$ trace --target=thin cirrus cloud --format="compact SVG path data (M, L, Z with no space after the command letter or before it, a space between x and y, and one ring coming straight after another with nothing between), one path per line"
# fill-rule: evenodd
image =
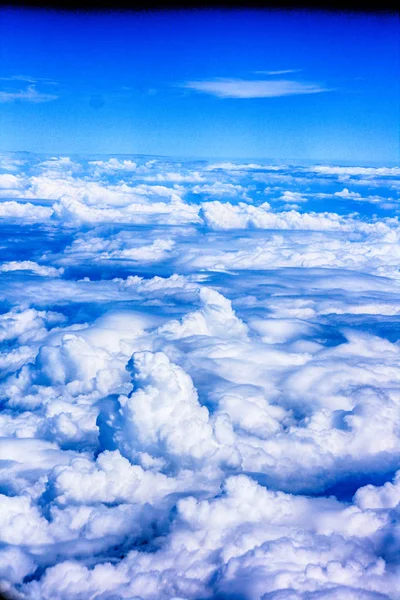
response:
M296 95L312 94L330 91L332 90L324 87L317 83L306 83L290 80L254 80L232 79L216 79L218 80L198 81L189 81L182 86L189 89L223 98L259 98L278 97Z
M54 94L45 93L37 91L34 85L29 85L26 89L22 90L14 91L0 91L0 102L3 103L19 101L23 101L35 103L49 102L58 98L58 96Z
M285 70L265 70L255 71L256 74L260 74L273 76L278 75L293 73L297 73L302 71L302 69L287 69Z
M4 76L0 77L0 81L21 81L32 84L35 84L39 82L44 82L44 83L56 85L56 84L57 83L50 79L42 77L34 77L22 75L12 75L8 76Z

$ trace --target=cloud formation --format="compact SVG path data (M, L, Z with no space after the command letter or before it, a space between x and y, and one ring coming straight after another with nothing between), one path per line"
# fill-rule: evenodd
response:
M196 91L216 96L220 98L236 98L240 99L259 98L267 98L298 95L311 94L332 91L332 90L316 83L309 83L291 80L256 80L230 79L218 79L206 81L189 81L181 86Z
M34 84L26 86L26 89L15 91L4 91L0 90L0 103L5 103L18 101L27 102L37 103L48 102L56 99L59 97L57 95L43 92L39 92L36 88Z
M273 76L275 75L279 75L293 73L300 72L303 70L301 69L286 69L284 70L262 71L257 71L254 73L260 74L264 74Z
M0 588L22 600L203 600L207 598L240 598L244 600L399 600L400 402L400 271L399 172L393 167L185 162L136 156L72 158L65 156L19 158L11 155L0 157L1 296L0 333Z

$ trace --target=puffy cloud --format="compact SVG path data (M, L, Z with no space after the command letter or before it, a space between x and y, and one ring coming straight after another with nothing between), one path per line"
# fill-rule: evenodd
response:
M184 183L196 183L206 181L199 172L193 171L185 174L174 172L158 173L154 175L146 175L143 179L147 181L173 182Z
M217 446L214 440L207 408L199 406L197 394L190 377L177 365L171 363L165 354L144 352L133 354L134 382L134 390L129 397L120 396L119 400L123 423L120 431L116 435L117 442L126 454L133 458L138 451L143 451L152 456L170 458L182 464L189 460L203 460L214 452Z
M398 471L393 482L388 481L382 486L377 487L370 484L364 487L358 489L355 498L357 505L363 510L374 509L374 510L395 508L400 503L400 472Z
M202 209L206 223L211 229L238 229L252 227L267 229L274 229L313 230L317 231L345 229L352 229L357 227L351 221L347 224L345 219L334 213L306 213L302 214L292 210L288 212L276 213L271 212L269 203L265 202L257 207L242 203L235 205L215 201L202 204Z
M82 169L81 165L77 162L73 161L70 157L66 156L61 156L59 157L52 157L39 163L38 167L42 172L44 171L49 177L53 177L70 178L74 174L80 172Z
M24 223L47 221L52 216L53 212L51 208L33 204L28 202L2 201L0 204L0 219L20 220Z
M281 201L289 203L302 203L307 202L307 198L304 198L301 194L297 192L285 191L281 197L280 198Z
M177 260L180 266L189 269L197 268L221 270L244 269L251 270L289 267L314 268L316 267L355 270L398 279L398 266L399 248L396 231L386 227L381 238L378 229L371 229L371 234L376 240L372 245L370 240L354 239L352 233L339 229L337 236L322 236L317 232L306 235L299 229L299 233L291 232L288 237L285 229L278 234L265 233L263 237L256 236L253 232L238 236L233 232L234 244L220 244L221 237L217 238L211 251L203 245L193 247L183 256L179 256ZM332 300L329 304L335 313L336 302ZM385 314L389 307L383 309ZM352 310L358 310L353 306Z
M363 196L357 192L352 192L345 188L342 191L333 193L334 196L359 202L367 202L371 204L380 204L384 208L390 209L391 208L397 208L398 200L393 200L393 198L389 198L376 195Z
M160 328L159 332L168 339L178 339L198 335L215 336L221 338L236 336L242 337L246 337L247 332L247 328L244 323L237 318L229 300L214 290L203 286L199 291L199 296L202 306L201 310L189 314L184 317L181 322L172 321L167 323Z
M49 537L46 533L48 525L47 521L41 516L37 507L32 505L30 498L26 496L12 497L0 495L1 519L1 540L6 543L15 545L30 544L43 544L49 542Z
M75 459L70 466L57 469L53 472L55 489L58 503L65 505L72 503L84 504L113 503L129 502L137 504L153 503L177 489L177 484L175 480L159 473L144 470L140 465L133 465L117 451L104 451L98 458L95 464L90 460L82 458Z
M0 272L7 273L5 272L22 271L30 271L38 275L46 277L56 277L61 276L64 270L63 268L57 268L49 266L41 265L33 261L9 261L11 262L6 262L0 265Z
M248 600L398 600L400 547L399 504L400 433L398 429L400 357L398 326L400 236L399 219L382 216L389 186L395 186L398 173L391 168L323 167L171 161L129 157L90 161L65 157L31 157L24 163L2 160L2 246L0 324L0 586L15 595L36 600L81 600L85 599L190 600L235 596ZM301 209L282 211L282 203L301 205Z
M153 243L146 245L137 247L127 248L120 250L115 250L110 253L105 254L106 258L125 260L130 260L143 263L150 263L165 260L174 246L174 241L170 239L162 239L158 238ZM102 259L104 255L100 253L99 258Z
M20 188L22 184L21 180L18 176L11 174L6 173L4 174L0 174L0 189L4 189L8 190L16 188Z
M24 578L32 573L36 570L37 566L30 556L24 552L19 548L15 546L9 546L0 550L0 577L3 582L6 581L12 584L21 584Z
M357 199L361 198L361 194L360 194L356 192L351 192L346 188L343 189L343 190L339 192L335 192L334 195L335 196L348 199Z
M244 186L239 185L235 185L231 183L226 183L216 182L212 184L206 184L194 186L191 190L192 193L197 194L202 194L213 197L228 196L240 196L241 198L249 200L250 199L247 195L248 189Z
M137 163L130 160L123 160L121 161L115 158L111 158L107 161L90 161L89 164L95 166L99 170L107 172L122 171L126 171L128 172L135 171L137 167Z
M123 209L113 208L96 208L85 204L71 197L67 197L54 204L53 208L55 217L59 220L65 222L70 222L77 225L88 223L88 224L109 223L135 223L139 224L154 223L178 224L193 223L201 222L198 215L199 208L195 206L186 204L179 200L172 204L161 202L134 203L130 204Z

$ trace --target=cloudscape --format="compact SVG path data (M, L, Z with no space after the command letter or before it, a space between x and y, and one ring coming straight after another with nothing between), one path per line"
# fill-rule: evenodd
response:
M0 21L0 247L0 588L7 598L27 600L400 600L400 303L399 24L397 16L281 12L221 11L130 13L59 13L54 11L3 9Z

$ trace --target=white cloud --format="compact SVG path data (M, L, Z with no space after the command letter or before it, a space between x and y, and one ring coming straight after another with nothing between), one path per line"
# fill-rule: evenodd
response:
M292 73L294 73L302 71L302 69L287 69L285 70L265 71L256 71L257 74L278 75Z
M53 212L51 208L31 204L33 203L22 203L14 201L2 201L0 204L0 219L21 220L28 222L45 221L50 218Z
M233 197L238 196L245 200L251 201L251 198L247 195L249 191L246 186L236 185L229 183L216 182L212 184L195 185L191 190L192 193L197 194L201 194L214 198L225 197L223 196Z
M340 192L335 192L334 195L335 196L348 199L357 199L361 198L361 194L360 194L356 192L351 192L346 188L345 188Z
M281 201L289 203L302 203L307 202L307 198L304 197L304 196L297 192L285 191L280 198Z
M195 183L205 181L199 172L194 171L186 174L183 174L175 172L158 173L154 175L147 175L142 178L146 181L174 182L178 182L180 183L184 182Z
M22 183L19 177L11 174L0 174L0 189L13 189L22 187Z
M17 91L0 91L0 103L5 103L19 101L37 103L47 102L52 101L59 97L56 95L37 91L34 85L29 85L26 89Z
M345 166L318 165L309 169L312 171L318 173L330 175L362 176L376 176L374 177L396 176L400 176L400 167L367 167Z
M261 171L277 171L281 170L281 166L271 165L262 165L255 163L244 163L220 162L218 163L212 163L207 165L204 170L206 171L214 171L214 170L231 172L232 171L254 171L252 170Z
M326 230L353 229L356 225L334 213L299 213L294 210L288 212L278 213L273 213L270 209L271 207L269 203L265 202L257 207L242 203L235 205L215 201L202 204L202 209L206 222L211 229L239 229L251 226L263 229L282 229L305 230L313 230L317 231Z
M107 161L90 161L89 164L97 167L99 171L111 172L118 171L124 171L128 172L135 171L137 167L137 163L130 160L123 160L121 161L115 158L111 158Z
M9 261L11 262L6 262L0 265L0 272L7 273L5 272L26 271L30 271L38 275L43 276L56 277L61 276L64 270L63 268L57 268L41 265L33 261Z
M399 200L393 200L393 198L384 197L377 195L362 196L359 192L352 192L345 188L340 192L336 192L333 194L334 196L359 202L365 202L373 204L380 204L382 208L385 208L389 210L394 208L398 208Z
M156 262L167 259L174 246L174 241L170 239L156 239L153 243L143 246L114 251L108 254L106 258L128 260L145 263L149 263ZM100 259L102 256L100 253Z
M238 163L148 161L142 157L88 161L55 156L29 159L24 165L4 162L3 193L16 195L0 204L2 239L0 339L0 462L0 586L34 600L128 599L189 600L237 595L248 600L398 600L399 581L396 569L400 535L398 514L400 441L398 424L400 357L397 322L400 314L400 225L397 217L380 217L383 202L377 201L372 218L361 200L388 197L383 178L397 174L388 170L362 172L358 167L315 173L312 168ZM329 210L307 210L312 198L329 202ZM358 180L340 185L342 177L363 177L363 193L359 195ZM301 210L282 210L282 203L301 205ZM267 181L270 203L262 202ZM355 199L360 214L352 214Z
M263 98L310 94L333 91L316 83L307 83L288 80L253 80L231 79L218 79L210 81L189 81L182 85L182 87L209 94L222 98Z
M183 201L171 203L161 202L133 202L125 207L121 208L111 208L107 207L101 208L90 206L72 197L65 197L53 205L54 216L60 221L73 223L77 225L85 223L91 224L110 223L136 223L140 224L153 223L179 224L192 223L199 223L200 219L198 215L199 207L192 205L185 204Z

